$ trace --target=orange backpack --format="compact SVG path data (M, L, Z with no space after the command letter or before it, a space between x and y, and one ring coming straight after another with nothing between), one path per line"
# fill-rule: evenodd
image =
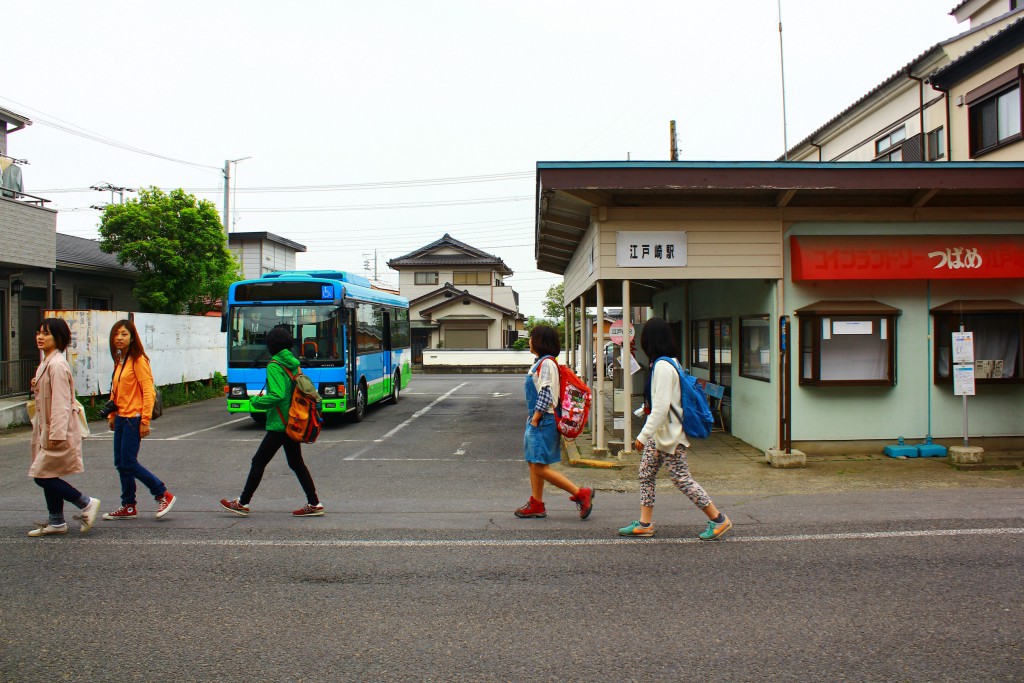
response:
M291 439L299 443L314 443L320 434L323 421L320 398L319 394L309 378L297 369L294 375L289 371L287 367L277 361L271 361L281 366L292 382L292 392L287 419L278 407L278 413L285 426L285 433Z

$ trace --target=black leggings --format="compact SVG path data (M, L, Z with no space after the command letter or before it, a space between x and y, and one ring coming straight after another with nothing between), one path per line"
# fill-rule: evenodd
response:
M83 498L82 493L65 481L59 478L34 478L35 483L43 489L48 511L52 515L63 515L64 501L69 502L80 508L84 507L81 502Z
M302 457L300 444L292 440L283 432L267 431L252 460L251 468L242 493L238 501L245 506L250 502L262 479L266 467L276 454L283 445L288 464L297 477L309 504L318 505L319 501L311 474L306 466Z

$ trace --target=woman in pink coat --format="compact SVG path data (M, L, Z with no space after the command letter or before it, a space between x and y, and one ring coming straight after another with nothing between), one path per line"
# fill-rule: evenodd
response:
M81 446L82 436L71 370L63 354L70 342L71 334L66 321L56 318L48 318L43 320L36 334L36 343L44 357L31 383L36 407L31 445L32 461L28 474L44 491L49 516L47 524L37 524L35 529L28 532L29 537L37 537L68 533L64 515L64 500L84 511L75 518L81 520L80 532L86 533L92 527L100 507L100 500L86 496L59 477L84 471Z

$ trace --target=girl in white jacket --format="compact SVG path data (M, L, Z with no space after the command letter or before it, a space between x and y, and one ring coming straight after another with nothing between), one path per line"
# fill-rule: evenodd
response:
M699 483L692 478L687 462L686 449L690 445L682 425L683 408L680 377L674 361L677 351L671 328L664 319L655 317L646 323L641 334L640 345L652 365L648 378L650 403L646 405L649 415L635 443L637 450L642 451L639 472L641 499L640 519L618 530L620 535L646 537L654 535L655 529L652 521L655 496L655 479L662 465L667 463L673 483L697 505L709 519L708 527L698 536L702 540L718 540L733 527L729 518L718 510ZM674 360L657 362L662 356Z

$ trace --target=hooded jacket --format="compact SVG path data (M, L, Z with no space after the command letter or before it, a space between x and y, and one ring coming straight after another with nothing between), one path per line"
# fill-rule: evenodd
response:
M267 366L267 393L251 398L251 406L260 410L265 410L267 414L266 431L285 432L285 425L282 415L286 420L291 401L293 384L282 366L283 364L293 375L299 367L300 362L289 349L284 349L272 357Z

